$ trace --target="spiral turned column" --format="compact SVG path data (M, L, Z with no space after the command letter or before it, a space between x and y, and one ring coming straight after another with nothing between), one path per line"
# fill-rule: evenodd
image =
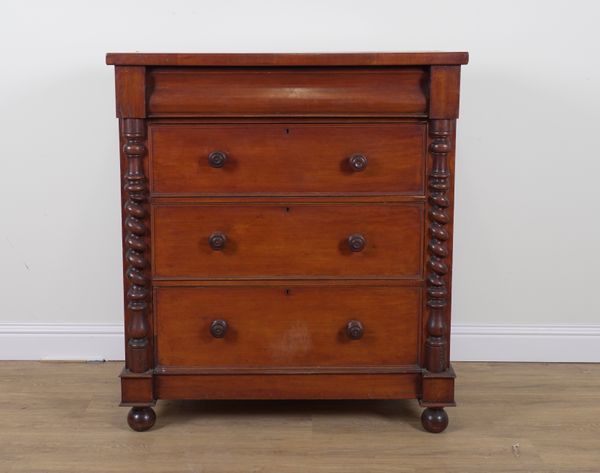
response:
M448 155L451 149L451 120L431 120L429 129L430 137L430 144L429 149L432 160L431 170L428 177L429 223L429 233L427 275L427 306L429 310L429 317L427 327L428 336L426 342L426 367L429 372L438 373L445 371L448 367L446 334L447 325L446 309L448 302L448 290L447 275L449 270L447 261L449 232L447 226L450 221L449 208L450 171L448 165Z
M149 307L149 284L147 274L148 267L147 248L147 184L144 172L143 160L146 153L145 138L145 122L141 119L124 119L122 123L122 131L124 140L123 152L127 159L127 166L124 178L124 188L126 195L126 200L124 208L125 218L125 258L127 263L126 276L128 284L126 297L127 323L126 327L127 347L127 369L134 373L143 373L151 369L151 351L149 339L148 311Z

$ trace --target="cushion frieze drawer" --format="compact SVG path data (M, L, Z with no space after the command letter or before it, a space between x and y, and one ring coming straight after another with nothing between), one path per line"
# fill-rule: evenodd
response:
M422 278L423 206L419 204L325 204L264 205L155 205L152 212L153 226L153 269L155 278L179 278L188 279L280 277L375 277Z
M153 124L150 128L151 191L156 194L301 194L305 193L334 194L388 193L424 195L426 125L422 122L407 123L335 124L296 124L176 125Z
M152 84L148 102L148 114L154 117L195 116L354 116L425 116L427 107L427 98L424 85L427 80L428 68L412 67L405 68L306 68L302 70L285 68L208 69L204 68L154 68L149 70L149 80Z
M231 287L155 288L158 361L159 366L186 366L210 368L227 367L261 367L265 369L281 367L327 367L413 365L417 364L421 287L309 287L305 286Z

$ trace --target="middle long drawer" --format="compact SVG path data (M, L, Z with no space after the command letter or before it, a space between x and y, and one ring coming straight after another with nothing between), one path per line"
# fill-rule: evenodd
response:
M153 277L159 278L208 279L216 278L341 277L358 278L371 277L420 278L422 274L423 230L424 209L421 203L351 204L269 204L210 205L156 204L152 206L153 256Z

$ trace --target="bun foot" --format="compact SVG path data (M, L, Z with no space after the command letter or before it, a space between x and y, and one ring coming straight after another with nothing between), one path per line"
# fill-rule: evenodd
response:
M151 407L132 407L129 412L127 418L128 424L130 428L136 431L140 432L148 430L154 425L156 419L156 415L154 411Z
M426 431L433 433L439 433L444 431L448 425L449 420L447 414L443 408L426 408L423 412L421 417L421 421L423 426Z

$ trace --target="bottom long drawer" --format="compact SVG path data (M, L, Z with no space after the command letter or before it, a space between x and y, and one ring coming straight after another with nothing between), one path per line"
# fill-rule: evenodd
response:
M250 367L260 369L312 367L332 368L352 367L416 365L418 361L418 348L422 291L421 287L319 286L275 286L259 287L220 286L216 287L160 287L155 289L155 319L157 363L160 367L235 368Z

